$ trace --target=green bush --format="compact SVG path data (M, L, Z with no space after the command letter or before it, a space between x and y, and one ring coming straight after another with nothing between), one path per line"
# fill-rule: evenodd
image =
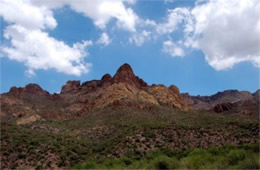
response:
M147 167L150 169L175 169L179 168L179 163L176 158L171 158L167 156L163 155L158 157L157 157L153 160L151 160L150 165L152 167Z
M242 149L233 149L235 150L231 150L227 155L227 158L229 162L230 165L235 165L240 161L245 159L246 155L246 151Z
M259 155L257 154L252 154L250 155L244 160L240 162L236 168L239 169L258 169L260 168L260 164Z
M96 162L92 161L88 161L85 163L76 165L71 169L95 169L97 165Z

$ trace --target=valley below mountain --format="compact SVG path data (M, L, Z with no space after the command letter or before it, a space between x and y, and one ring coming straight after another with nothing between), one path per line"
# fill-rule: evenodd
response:
M94 80L81 83L80 81L68 81L61 89L60 93L51 94L36 84L29 84L22 88L12 87L9 92L0 95L1 107L0 113L1 121L1 147L0 151L1 169L66 169L70 168L89 169L176 169L259 169L259 109L260 89L253 93L245 91L228 90L209 96L192 96L187 93L180 93L179 89L174 85L167 87L163 85L149 85L143 80L135 75L130 65L124 64L119 68L114 76L106 74L99 80Z

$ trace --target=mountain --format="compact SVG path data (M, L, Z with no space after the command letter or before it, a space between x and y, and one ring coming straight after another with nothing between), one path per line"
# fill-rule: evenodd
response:
M130 65L124 63L113 76L106 74L99 80L94 80L81 83L80 81L69 81L61 87L60 93L51 94L36 84L29 84L22 88L12 87L10 91L0 96L1 141L0 146L0 169L140 169L249 169L259 169L259 105L260 89L252 94L248 92L233 90L224 91L211 96L191 96L187 93L181 94L176 86L172 85L168 87L161 85L149 85L143 80L135 75Z
M53 118L58 119L68 119L77 116L81 116L91 111L108 107L117 107L119 106L134 107L141 109L150 109L156 106L167 106L181 110L186 111L190 110L189 106L184 101L177 87L173 85L167 87L163 85L152 85L150 86L144 81L135 75L130 65L128 64L123 64L117 71L113 77L107 73L99 80L95 80L84 82L81 85L80 81L68 81L66 84L62 86L60 94L51 94L44 90L38 84L30 84L22 88L12 87L9 92L1 95L1 115L3 120L14 121L19 124L21 124L42 119L49 119Z
M203 110L220 113L222 112L239 113L250 115L259 113L259 90L252 94L246 91L228 90L209 96L192 96L187 93L180 94L178 87L174 85L167 87L163 85L149 85L143 80L134 74L134 72L129 64L124 64L118 68L118 69L113 77L107 73L99 80L92 80L81 83L80 81L69 81L64 85L63 85L59 94L56 93L52 94L44 90L37 84L29 84L22 88L12 87L9 92L1 95L1 110L0 114L2 120L9 122L15 122L18 124L24 124L38 120L55 119L69 119L75 117L84 115L92 111L109 107L117 107L122 106L150 110L157 106L165 106L183 111L199 110Z
M205 110L217 112L217 113L224 112L240 113L250 115L255 114L259 114L259 96L260 90L258 90L254 93L251 93L247 91L230 90L226 90L226 91L216 93L216 94L209 96L192 96L187 93L182 93L181 95L184 99L185 103L186 103L194 110Z

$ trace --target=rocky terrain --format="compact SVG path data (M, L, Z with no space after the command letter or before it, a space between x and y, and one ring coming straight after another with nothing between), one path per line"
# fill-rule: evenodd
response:
M172 168L191 169L259 169L259 94L259 90L252 94L245 91L229 90L210 96L191 96L187 93L180 93L178 88L174 85L167 87L163 85L149 85L143 80L135 75L130 65L124 64L119 68L114 76L106 74L99 80L94 80L81 83L80 81L69 81L63 86L59 94L51 94L44 90L38 84L30 84L22 88L12 87L10 91L0 96L1 140L0 155L1 169L18 169L22 168L29 169L60 169L74 168L87 169L92 168L105 169L110 168L123 169L127 168L132 169L148 168L153 169L168 169Z
M183 93L181 94L187 104L194 110L211 110L218 113L222 112L226 112L239 113L250 115L255 114L259 114L260 89L259 91L258 89L255 93L251 93L247 91L229 90L225 90L227 91L219 92L211 96L191 96L187 93Z
M134 75L132 68L128 64L124 64L117 70L116 74L112 77L108 74L106 74L99 80L95 80L84 82L81 85L80 81L68 81L61 89L60 94L51 94L44 90L38 84L30 84L22 88L12 87L9 92L1 95L1 118L8 121L16 121L20 124L38 120L54 118L59 119L66 119L83 115L91 111L102 108L113 106L128 106L143 109L148 109L154 106L162 105L163 106L168 106L185 111L191 110L189 107L184 101L177 87L173 85L169 87L162 85L152 85L150 86L140 78Z

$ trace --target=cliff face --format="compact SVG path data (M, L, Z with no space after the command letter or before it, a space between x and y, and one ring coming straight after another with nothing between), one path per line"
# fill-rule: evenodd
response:
M60 94L54 94L52 95L45 91L38 85L34 84L30 84L23 88L12 87L9 92L1 95L1 113L2 117L12 120L24 120L24 118L32 115L36 115L37 119L31 119L36 120L52 118L67 119L77 116L83 115L95 109L102 109L106 107L115 107L119 106L134 107L141 109L148 109L160 105L167 106L184 111L190 110L189 106L184 101L177 87L173 85L168 88L163 85L154 85L150 86L144 81L135 75L130 65L128 64L123 64L117 71L113 77L107 73L99 80L94 80L85 82L81 84L80 81L69 81L64 85L62 87Z

